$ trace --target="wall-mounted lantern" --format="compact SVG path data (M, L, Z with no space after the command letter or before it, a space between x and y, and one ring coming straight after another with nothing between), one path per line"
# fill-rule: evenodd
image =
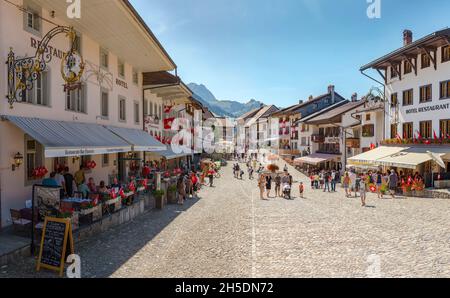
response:
M13 159L14 159L14 164L12 166L12 170L14 171L22 165L24 160L24 156L20 153L18 151L17 155L16 153Z

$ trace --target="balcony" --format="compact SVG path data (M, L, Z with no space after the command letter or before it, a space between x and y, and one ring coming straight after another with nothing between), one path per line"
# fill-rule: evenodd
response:
M348 138L346 141L346 146L347 148L356 149L360 148L360 145L361 143L359 138Z
M311 141L314 143L324 143L325 141L325 136L323 135L317 134L315 134L311 136Z

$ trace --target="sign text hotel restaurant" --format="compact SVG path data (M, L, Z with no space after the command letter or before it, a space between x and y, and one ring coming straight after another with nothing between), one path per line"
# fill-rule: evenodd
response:
M410 109L406 110L406 114L414 114L428 112L432 111L447 110L450 108L450 104L438 104L440 105L435 105L423 107L415 108Z

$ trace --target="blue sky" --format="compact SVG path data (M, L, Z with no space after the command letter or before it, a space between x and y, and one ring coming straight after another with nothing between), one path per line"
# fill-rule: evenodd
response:
M341 95L349 98L353 92L363 95L375 84L358 72L361 66L401 46L403 29L413 30L415 39L449 26L450 0L423 1L419 0L381 0L381 19L369 19L366 12L369 5L365 0L132 0L131 1L179 67L179 74L186 83L193 82L205 84L218 98L245 102L252 98L280 106L288 106L311 95L324 94L329 84L334 84Z

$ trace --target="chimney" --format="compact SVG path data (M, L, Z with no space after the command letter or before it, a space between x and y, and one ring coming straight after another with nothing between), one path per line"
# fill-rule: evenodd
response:
M314 98L313 94L312 96L311 94L308 99L308 101L312 101Z
M358 100L358 96L357 93L353 93L351 99L352 102L356 102Z
M328 92L331 96L331 103L334 104L335 102L335 86L333 85L329 85L328 88Z
M299 104L303 104L305 102L303 100L299 100Z
M404 46L406 46L412 43L413 41L413 34L411 30L404 30L403 34L403 38Z
M333 93L335 90L335 86L333 85L329 85L328 88L328 93Z

